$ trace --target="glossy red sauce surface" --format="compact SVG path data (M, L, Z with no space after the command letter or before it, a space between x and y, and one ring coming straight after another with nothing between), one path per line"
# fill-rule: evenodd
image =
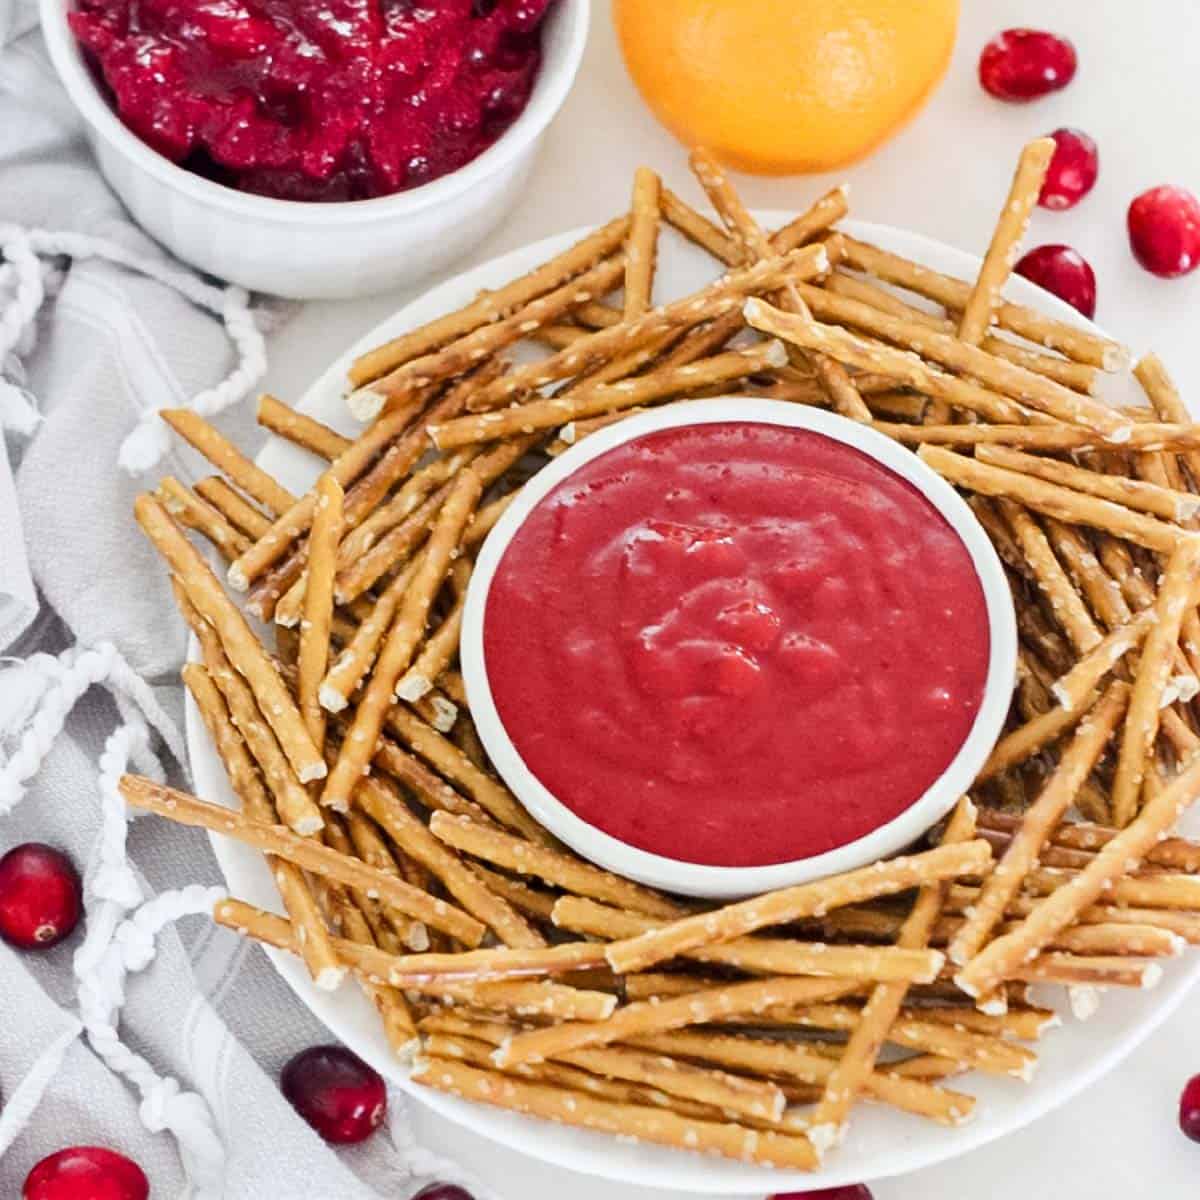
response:
M506 550L490 586L484 622L484 649L489 680L500 717L525 764L561 802L588 823L631 845L678 861L727 866L765 865L810 856L853 841L902 813L943 773L967 737L982 700L990 655L985 599L968 552L952 528L916 489L862 453L816 433L766 424L722 423L659 431L618 447L581 467L532 510Z
M422 184L463 166L494 142L526 106L540 62L540 25L552 0L81 0L69 23L102 78L118 115L139 137L168 158L230 187L285 199L338 201L377 197Z

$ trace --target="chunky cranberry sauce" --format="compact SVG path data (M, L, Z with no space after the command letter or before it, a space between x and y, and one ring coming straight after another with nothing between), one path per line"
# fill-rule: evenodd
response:
M81 0L69 20L123 122L155 150L196 173L240 190L291 200L338 201L372 198L411 188L453 171L475 158L502 134L526 106L540 64L540 25L553 0Z

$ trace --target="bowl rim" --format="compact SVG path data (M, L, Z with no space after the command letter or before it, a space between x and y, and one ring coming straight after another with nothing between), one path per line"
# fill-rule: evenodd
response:
M545 21L564 25L553 40L557 53L544 54L530 99L518 117L491 146L460 168L413 189L367 200L325 202L285 200L242 192L189 171L154 150L125 125L100 92L66 19L72 0L39 0L41 24L51 62L70 100L90 129L110 147L158 182L203 205L249 217L292 224L327 227L393 220L450 201L504 168L535 142L561 109L578 73L589 33L591 0L556 0Z
M910 451L880 432L831 412L769 399L728 396L680 403L632 417L588 436L542 469L524 487L489 534L478 555L465 602L460 655L465 684L478 733L497 770L527 810L553 834L589 860L632 880L682 894L713 899L730 899L770 891L868 865L906 848L940 820L969 788L995 744L1008 713L1016 671L1016 624L1011 595L1000 560L971 509L953 488ZM971 730L951 762L924 794L895 818L860 838L820 854L787 862L748 868L689 863L633 847L585 822L552 794L525 763L507 733L492 696L483 646L483 628L490 586L503 555L527 517L554 487L607 451L653 432L716 422L770 424L813 431L857 449L917 488L956 532L969 554L984 594L990 636L989 661L983 696Z

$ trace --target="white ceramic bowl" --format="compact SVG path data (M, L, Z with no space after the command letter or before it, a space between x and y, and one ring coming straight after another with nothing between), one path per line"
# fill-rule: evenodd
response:
M773 400L727 397L676 405L639 415L588 436L534 476L501 518L482 547L469 587L462 632L461 661L472 712L482 741L501 776L535 818L580 855L626 877L680 894L721 899L755 894L860 867L903 850L945 815L977 775L1001 731L1011 700L1016 660L1016 629L1010 589L994 549L973 514L956 492L912 453L884 435L833 413ZM615 447L657 430L729 421L777 425L814 431L861 451L917 488L955 530L969 553L984 594L990 630L990 655L982 703L967 738L945 771L916 802L891 821L863 837L829 851L800 860L757 867L723 867L683 862L635 848L588 824L557 799L526 765L499 717L491 691L483 645L484 619L491 582L503 555L526 518L550 491L584 465Z
M242 193L186 171L154 151L123 125L97 86L66 20L71 0L40 0L41 22L49 53L66 91L84 119L87 135L104 176L140 225L178 257L215 276L254 290L299 299L354 297L410 283L450 263L481 241L505 216L521 192L545 131L567 96L581 61L589 23L590 0L557 0L543 28L543 61L527 107L494 145L461 169L410 191L376 199L341 203L309 203L279 200Z

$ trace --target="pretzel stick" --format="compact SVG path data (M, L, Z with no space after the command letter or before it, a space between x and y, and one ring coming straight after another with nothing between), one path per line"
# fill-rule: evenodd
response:
M626 243L624 318L630 320L642 315L650 308L659 223L661 181L654 171L646 167L638 167L634 175L630 228Z
M412 1076L413 1081L454 1095L570 1125L611 1133L622 1137L702 1152L714 1153L743 1161L802 1170L813 1170L817 1164L810 1143L800 1136L698 1120L658 1109L612 1103L581 1092L577 1093L517 1079L494 1071L483 1071L444 1059L428 1059L419 1063Z
M346 536L339 550L339 568L346 568L368 551L385 535L412 515L428 497L456 476L473 458L473 451L438 458L413 473L387 502L377 507Z
M814 883L796 886L729 906L712 913L704 913L685 918L663 928L629 940L612 943L606 949L606 957L615 971L627 974L705 946L733 940L768 926L783 924L835 908L984 869L990 861L990 848L981 840L958 846L946 846L921 854L891 860Z
M156 500L143 494L135 501L135 514L141 527L179 580L192 603L216 631L229 658L245 678L301 784L325 777L325 762L309 736L295 704L276 669L240 613L220 585L208 565Z
M1184 939L1190 944L1200 944L1200 920L1194 912L1126 907L1109 904L1096 904L1083 907L1076 919L1080 927L1094 927L1099 925L1148 926L1168 931ZM977 897L977 890L966 886L952 886L947 897L947 910L961 913ZM1029 917L1042 900L1029 896L1016 898L1010 905L1008 916L1015 919ZM1066 931L1053 935L1049 946Z
M774 341L672 368L666 368L632 379L611 384L573 389L569 393L490 412L483 412L427 427L430 438L442 450L558 427L567 422L642 405L681 393L716 385L786 365L786 353L778 342Z
M723 1111L641 1085L599 1077L578 1068L559 1063L522 1064L506 1072L525 1079L583 1093L616 1103L665 1108L684 1116L705 1120L724 1121ZM470 1036L485 1022L462 1021L453 1015L439 1013L427 1019L424 1025L426 1051L431 1058L446 1058L489 1070L493 1069L490 1058L493 1043ZM801 1119L787 1113L777 1122L765 1122L744 1118L750 1125L804 1133L805 1126ZM435 1022L444 1020L460 1023L464 1028L444 1032L438 1031Z
M475 549L481 544L510 505L516 498L518 492L514 491L488 503L477 510L471 523L464 534L463 545L465 549Z
M734 270L699 291L651 311L637 319L591 334L588 338L551 357L519 367L479 391L467 404L471 412L498 408L520 392L573 377L683 327L694 326L740 308L747 293L774 290L791 279L812 277L828 269L829 257L824 245L816 244L776 258Z
M988 425L915 425L877 421L874 427L905 444L918 446L923 444L964 447L986 444L1002 444L1029 450L1055 453L1102 448L1110 444L1100 434L1080 427L1057 425L1031 426L999 423ZM1134 425L1126 449L1178 449L1200 446L1200 424L1144 424Z
M615 906L668 919L676 917L686 910L658 893L577 859L570 855L547 846L533 844L491 827L478 825L466 819L439 812L431 816L430 830L441 841L463 852L522 875L538 877L546 882L573 892L605 901Z
M744 205L720 164L704 148L696 148L690 155L689 162L700 183L727 227L740 243L744 260L750 262L768 260L775 252L770 240ZM806 364L810 362L817 378L837 411L852 419L869 423L871 415L845 369L842 365L822 354L813 354L804 360ZM779 301L784 308L807 316L807 309L793 286L782 291Z
M660 201L663 218L688 240L705 250L716 259L729 267L738 266L742 261L741 251L734 239L729 236L668 188L662 187Z
M413 664L401 679L397 687L397 694L400 699L411 701L418 700L432 689L444 670L457 655L465 602L465 590L457 599L434 633L429 636Z
M839 981L792 979L756 981L713 987L675 998L634 1003L619 1009L607 1020L588 1024L570 1023L522 1032L500 1047L492 1059L501 1067L558 1056L578 1049L628 1041L642 1036L701 1024L718 1023L740 1015L750 1015L775 1007L807 1004L841 996L854 987Z
M315 509L315 495L311 491L280 511L269 530L245 553L230 566L229 583L236 591L243 591L291 551L295 543L310 528ZM387 413L374 422L348 449L330 464L329 472L345 490L380 456L395 448L392 443L405 440L401 436L420 407L415 404L410 408ZM346 519L349 525L357 524L358 517L351 519L351 496L347 495ZM404 463L401 474L406 474L413 463Z
M352 445L351 439L344 437L328 426L284 403L268 392L259 396L256 417L258 424L288 441L329 461L336 459Z
M205 667L189 662L182 668L182 678L193 698L225 768L232 788L246 813L258 821L273 822L276 818L274 807L222 696ZM299 940L302 957L316 986L323 991L336 990L345 974L302 871L290 863L269 856L267 862L289 917L303 933Z
M835 187L818 199L809 209L775 232L771 237L772 244L777 253L782 253L807 243L844 217L849 211L848 201L849 185L844 183Z
M624 319L622 311L602 301L589 301L572 309L571 316L578 325L591 329L606 328L620 323Z
M349 561L338 573L335 580L335 598L339 604L348 604L362 596L382 580L389 571L403 569L411 557L419 559L418 552L430 534L440 511L449 496L453 483L442 485L422 502L402 521L391 529L369 549Z
M1131 873L1129 868L1120 878L1114 880L1108 888L1108 897L1112 902L1129 905L1200 911L1200 880L1194 876L1157 871L1149 873ZM1044 867L1029 872L1026 891L1038 895L1048 895L1070 884L1081 872Z
M1045 315L1031 308L1000 300L994 312L995 323L1035 344L1059 351L1072 360L1098 367L1107 372L1120 372L1129 365L1128 351L1116 343ZM937 272L879 248L843 235L845 261L848 265L937 302L947 309L960 311L965 308L973 289L970 283Z
M1045 596L1055 619L1067 635L1076 652L1084 655L1102 641L1102 636L1085 604L1057 559L1044 532L1028 511L1010 499L1000 497L995 505L1007 522L1034 575L1035 581Z
M1003 496L1018 500L1026 506L1066 522L1103 530L1147 548L1169 553L1179 545L1195 541L1194 536L1160 521L1107 501L1024 475L987 465L932 445L923 445L918 452L924 462L952 483L984 495Z
M1066 566L1103 626L1112 631L1128 623L1133 617L1119 585L1102 566L1088 537L1076 528L1050 518L1044 518L1043 524L1048 537L1058 556Z
M1054 459L1034 457L999 445L981 445L975 454L978 461L1026 474L1157 516L1172 523L1182 524L1200 512L1200 496L1179 492L1120 476L1107 475L1077 467Z
M975 284L964 306L958 334L967 343L977 346L989 328L1003 288L1009 277L1056 147L1053 138L1043 137L1030 142L1022 149L1010 189Z
M1183 838L1170 838L1159 843L1148 852L1145 860L1148 864L1186 873L1200 873L1200 844ZM1095 853L1120 833L1116 828L1084 823L1066 823L1058 826L1053 832L1051 839L1054 845ZM988 810L981 810L978 821L982 827L1011 833L1020 825L1020 817Z
M990 354L1026 368L1086 395L1095 395L1099 386L1095 368L1063 358L1032 350L998 336L988 335L978 344ZM861 277L834 271L823 280L822 285L826 290L872 306L886 312L943 332L954 333L957 328L954 321L933 314L909 304L894 294Z
M145 779L125 774L119 783L122 794L132 806L150 811L177 823L209 829L291 862L312 873L364 891L473 947L479 944L485 928L467 914L402 881L292 832L285 827L265 823Z
M1151 989L1162 980L1163 972L1161 965L1155 962L1137 963L1124 958L1090 957L1056 953L1043 953L1032 962L1016 967L1014 977L1030 982L1046 982L1076 986L1125 987L1137 989Z
M624 277L627 265L620 257L604 260L553 290L530 301L507 317L485 325L431 353L412 359L349 395L346 402L359 420L373 420L383 408L410 399L422 390L462 374L566 313L574 306L604 295Z
M824 1080L824 1090L813 1119L813 1143L819 1156L842 1139L851 1107L859 1093L867 1090L874 1075L879 1052L896 1021L907 992L907 983L883 983L873 989L859 1023L854 1027L844 1053ZM927 945L932 927L939 915L945 890L941 882L922 886L911 912L897 935L897 947L911 949ZM941 841L943 847L965 843L974 836L975 806L964 796L954 810ZM962 1112L964 1116L971 1111L968 1105Z
M343 493L339 483L326 473L316 482L317 503L308 550L307 586L304 595L304 617L301 624L297 678L297 699L308 731L317 747L323 747L326 721L325 712L318 699L318 692L328 664L333 610L333 586L338 544L342 532Z
M1180 546L1169 559L1154 610L1155 621L1147 635L1129 706L1112 787L1112 808L1114 824L1120 827L1128 825L1135 812L1148 758L1159 729L1159 712L1172 667L1173 654L1178 641L1185 607L1196 605L1196 578L1200 572L1200 539Z
M226 561L232 560L249 545L248 539L233 526L221 512L193 493L174 477L166 476L160 480L155 496L166 510L182 525L201 533L218 551Z
M513 947L535 947L545 945L545 940L506 902L492 892L414 816L397 794L373 777L366 777L358 792L358 805L385 830L396 845L435 876L463 909L492 929L503 944Z
M989 1015L970 1008L958 1007L934 1007L922 1005L902 1010L902 1016L906 1019L943 1024L954 1028L976 1032L1011 1040L1036 1041L1046 1032L1062 1024L1061 1018L1052 1010L1041 1008L1015 1009L999 1015Z
M461 750L413 713L399 705L391 708L385 719L386 728L454 785L458 787L494 820L534 841L549 842L554 841L522 808L510 791L491 776L473 764Z
M395 858L388 849L377 829L361 814L352 812L344 818L332 813L327 817L324 841L329 847L347 855L359 858L369 866L400 878L405 878ZM386 906L359 889L347 889L371 928L374 942L383 950L391 954L428 950L431 942L428 930L423 923ZM409 878L408 882L421 887L417 880Z
M1189 423L1193 418L1160 359L1154 354L1147 354L1135 366L1133 372L1145 393L1160 421ZM1200 484L1200 455L1193 450L1183 455L1183 459L1192 475L1193 480Z
M359 387L380 377L411 359L429 353L518 308L606 258L619 248L628 231L629 216L622 215L587 236L566 251L494 292L486 292L464 307L390 341L357 358L347 373L351 387Z
M1112 632L1080 659L1068 673L1052 684L1051 690L1055 699L1066 710L1078 710L1084 708L1094 699L1095 690L1123 656L1137 649L1155 623L1156 618L1152 610L1145 610Z
M302 786L265 719L252 691L241 675L233 669L214 629L197 612L176 578L171 581L177 605L200 644L208 674L228 705L235 726L245 740L269 787L280 821L302 836L312 836L320 831L324 823L320 812L306 789ZM251 814L257 817L260 808Z
M668 1053L648 1052L631 1047L603 1047L573 1052L559 1060L598 1076L645 1084L669 1095L696 1102L731 1115L771 1123L778 1122L783 1115L786 1100L784 1094L775 1083L694 1065ZM465 1022L460 1019L455 1024L494 1047L518 1031L517 1027L495 1022Z
M365 619L354 631L330 667L318 690L318 698L323 708L332 713L342 712L373 664L379 647L392 623L401 602L420 563L420 558L412 560L402 568L381 595Z
M862 369L881 370L930 395L964 407L986 395L989 410L1007 419L1015 403L1067 423L1086 427L1102 434L1110 443L1127 441L1133 424L1118 411L951 336L884 313L879 310L814 287L797 286L797 290L815 315L851 323L891 342L898 342L904 349L866 343L838 325L821 324L799 315L784 313L754 296L743 306L747 321L755 328L811 349L821 350ZM926 364L922 358L979 379L990 392ZM989 399L994 396L1003 400L999 406Z
M249 539L258 539L270 526L270 519L246 500L219 476L208 476L194 484L195 493L224 516L228 522Z
M479 499L481 488L479 477L468 467L456 481L442 508L418 568L402 600L355 713L354 720L321 796L321 802L337 810L348 810L357 784L369 766L398 680L411 661L433 599L444 578L464 528Z
M768 975L816 975L869 981L895 980L929 982L937 977L945 958L935 951L894 947L842 946L782 939L745 938L695 951L690 957L698 961L730 966L747 972ZM609 940L629 938L662 926L660 921L569 894L556 901L551 919L557 927Z
M635 1048L619 1047L580 1051L565 1059L567 1076L556 1074L563 1064L522 1064L512 1069L511 1074L584 1090L603 1098L659 1106L702 1119L725 1120L725 1113L735 1114L758 1127L803 1130L807 1127L781 1110L786 1094L773 1082L746 1078L698 1066L667 1056L651 1056ZM426 1052L433 1057L448 1057L492 1070L491 1051L515 1030L512 1025L494 1021L465 1019L455 1014L437 1013L422 1023ZM603 1085L621 1080L616 1096ZM630 1088L628 1081L644 1085Z
M789 1043L751 1038L746 1036L693 1031L678 1031L637 1038L632 1044L654 1053L711 1063L730 1070L806 1083L826 1084L836 1071L836 1063L801 1043ZM927 1117L947 1125L959 1125L969 1118L974 1107L974 1097L941 1089L919 1081L897 1078L885 1068L868 1073L863 1082L863 1094L901 1110ZM572 1054L565 1061L576 1061Z
M295 497L268 474L245 457L237 448L198 413L189 409L162 409L159 415L173 430L226 476L242 491L276 515L295 504Z
M1034 867L1051 830L1059 824L1083 783L1095 767L1129 703L1129 685L1117 682L1111 686L1100 701L1080 723L1070 744L1063 753L1056 770L1032 806L1026 811L1023 824L1013 837L1005 853L983 882L979 897L966 921L949 943L948 955L953 964L963 965L978 953L1001 921L1011 899L1020 891L1025 878Z
M1194 756L1169 785L1150 798L1130 824L1097 852L1094 862L1035 906L1017 929L994 941L962 969L955 978L957 985L972 996L990 990L1035 956L1050 939L1079 919L1081 913L1095 902L1160 840L1200 793L1200 756Z
M402 992L366 978L359 974L359 983L379 1013L386 1039L400 1062L411 1062L419 1047L419 1040L411 1011ZM372 929L363 913L345 892L327 885L327 889L334 914L334 919L349 942L369 947L375 944Z

